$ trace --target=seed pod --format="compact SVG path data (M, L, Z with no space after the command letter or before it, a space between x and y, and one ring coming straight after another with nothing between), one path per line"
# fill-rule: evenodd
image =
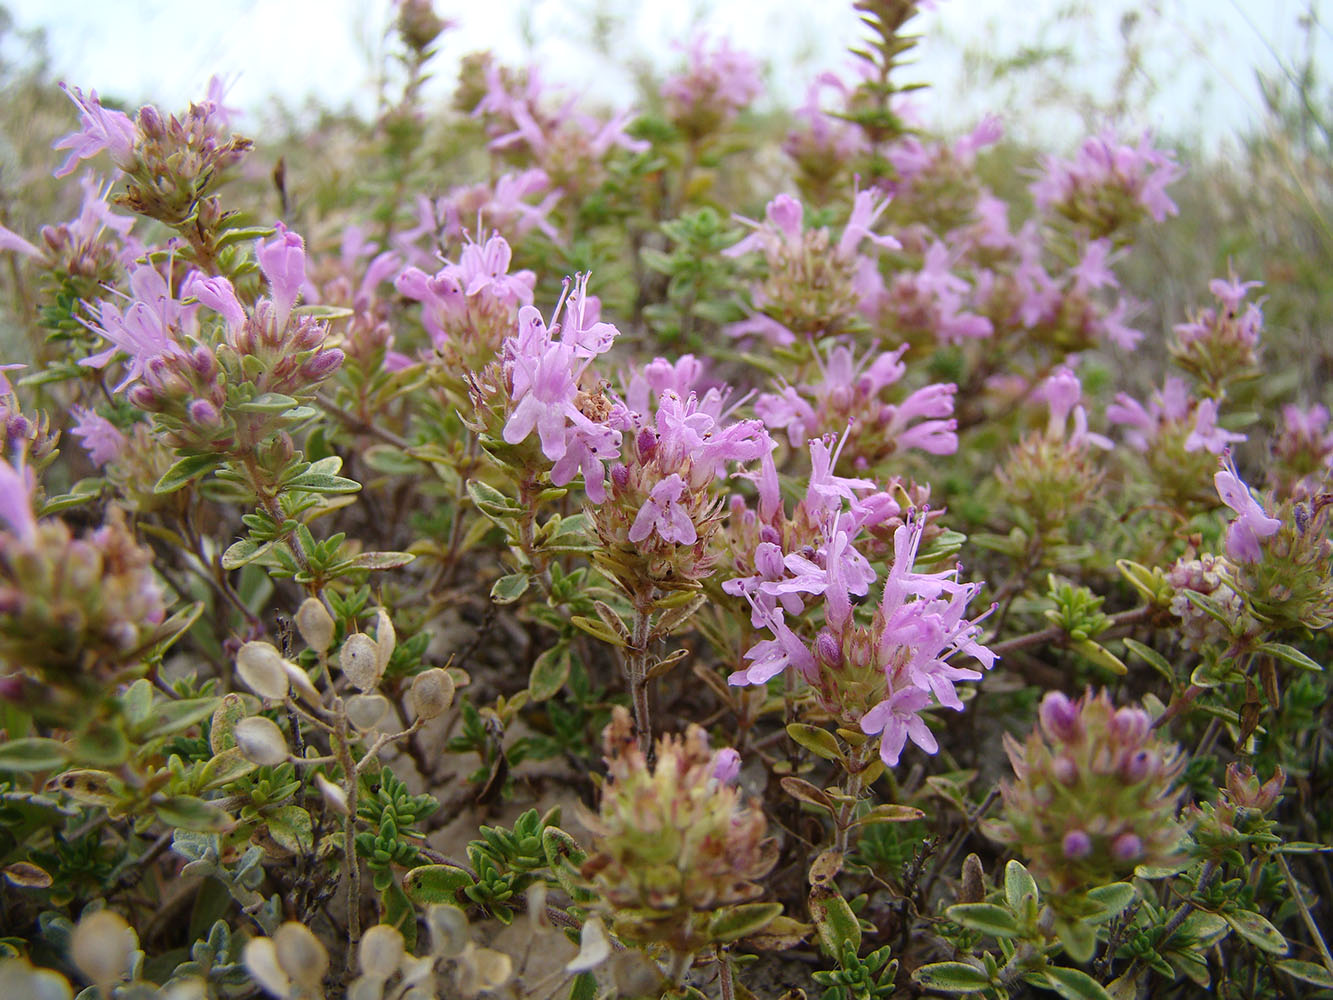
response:
M378 684L384 671L379 662L378 646L368 634L358 632L348 637L340 650L339 664L342 671L352 685L363 692L372 691Z
M403 938L397 929L384 923L368 929L360 942L359 951L360 968L363 974L386 980L396 972L405 951Z
M326 652L332 644L335 630L334 621L322 602L318 598L310 597L303 602L297 612L295 620L299 632L310 647L318 652Z
M305 925L295 921L288 921L281 926L273 936L274 946L279 967L296 983L310 992L318 988L328 968L329 961L327 951L319 940Z
M112 985L129 975L134 954L138 947L137 934L118 913L108 910L100 910L81 919L74 929L70 941L70 953L76 967L97 985L103 996L110 996Z
M262 716L254 716L243 720L234 727L233 734L238 748L245 759L261 766L275 766L285 761L288 755L288 747L282 731L272 720Z
M417 675L414 679L408 695L408 706L417 718L427 720L433 719L443 714L451 705L455 692L455 684L446 670L439 668L432 668Z
M243 683L262 698L279 701L285 698L289 689L289 679L280 653L271 643L257 641L251 641L242 646L236 657L236 667Z
M341 815L348 815L350 810L346 794L344 790L321 773L316 773L315 778L315 783L326 805L331 809Z
M386 669L396 645L396 631L386 610L382 607L377 610L376 641L378 667L381 673Z
M377 725L389 711L389 702L384 696L377 694L358 694L346 699L347 718L354 728L361 732L368 731Z

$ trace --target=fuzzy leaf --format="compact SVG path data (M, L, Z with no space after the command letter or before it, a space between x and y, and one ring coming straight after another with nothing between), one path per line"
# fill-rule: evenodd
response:
M518 600L529 588L531 579L527 573L519 572L503 576L496 580L491 589L490 594L491 598L495 603L503 605L511 604Z
M352 479L313 471L307 471L282 484L284 490L288 490L326 494L341 494L361 491L361 484Z
M1017 921L1010 911L997 905L982 903L969 903L950 906L946 911L948 918L969 929L981 932L997 938L1010 938L1020 936L1021 930Z
M788 736L796 743L823 759L834 761L840 760L844 757L835 737L823 728L801 723L791 723L786 728Z
M386 551L373 551L362 553L339 565L339 570L348 569L379 571L399 568L406 565L415 559L414 555L406 552Z
M310 851L313 847L313 825L310 815L305 809L295 805L285 805L265 814L270 834L279 845L295 854L300 854Z
M990 980L986 973L970 965L959 962L943 962L919 967L912 975L912 980L921 987L939 992L963 994L982 990L990 984Z
M1255 647L1256 652L1266 653L1276 658L1299 668L1312 672L1322 672L1325 667L1300 650L1287 644L1272 642L1266 642Z
M1080 970L1064 967L1048 967L1044 972L1045 979L1056 992L1067 1000L1112 1000L1105 989L1090 976Z
M1263 951L1277 955L1285 955L1289 949L1287 941L1278 929L1262 916L1254 912L1241 910L1233 913L1221 913L1222 917L1241 937Z
M189 455L175 462L163 475L154 486L154 492L159 495L172 493L184 487L194 480L202 476L222 463L222 459L214 454Z
M201 832L221 832L230 828L233 822L230 816L219 806L194 796L178 795L153 803L154 810L160 820L169 826Z
M457 891L476 885L474 881L466 871L453 865L438 864L415 867L403 876L403 890L411 901L423 906L435 903L454 904Z
M1333 974L1322 966L1314 963L1291 959L1284 959L1277 962L1277 967L1283 972L1301 981L1326 989L1333 989Z
M709 920L708 929L709 936L714 942L723 943L735 941L762 930L780 914L783 908L781 903L746 903L724 907L716 912Z
M7 741L0 744L0 771L36 771L53 770L65 764L70 758L70 750L62 741L46 738L33 737Z
M261 543L251 538L244 538L230 545L221 556L221 565L223 569L229 571L237 569L265 555L276 544L272 540Z
M1086 893L1088 897L1102 906L1104 910L1093 917L1097 922L1112 919L1126 909L1138 896L1137 890L1131 883L1119 882L1093 888Z
M529 676L528 689L533 702L545 701L557 694L564 686L570 673L571 659L568 644L559 643L542 653L535 661Z
M613 646L622 647L626 645L625 641L613 630L599 619L590 618L586 616L575 615L570 617L570 622L576 627L594 637Z
M829 795L803 779L788 776L781 779L781 786L788 794L799 800L831 812L835 812L835 805Z
M834 888L818 884L810 891L809 904L811 916L815 923L823 950L832 957L839 958L843 953L845 947L850 946L853 952L859 951L862 938L862 931L856 916L847 902Z
M1026 896L1031 896L1035 899L1040 900L1036 883L1025 867L1016 860L1011 860L1006 864L1005 875L1005 894L1006 900L1011 910L1018 911L1022 908L1023 900Z

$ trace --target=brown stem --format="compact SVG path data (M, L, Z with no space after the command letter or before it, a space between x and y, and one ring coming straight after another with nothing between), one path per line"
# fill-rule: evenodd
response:
M643 606L647 602L635 599L634 625L630 643L626 650L625 661L627 677L631 690L639 747L646 760L652 761L652 737L649 680L647 676L648 642L652 616L650 603L646 610Z

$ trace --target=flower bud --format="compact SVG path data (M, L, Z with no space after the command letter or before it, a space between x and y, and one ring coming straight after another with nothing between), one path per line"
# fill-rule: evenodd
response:
M1063 855L1070 860L1079 860L1089 855L1092 850L1092 842L1090 837L1084 832L1080 830L1075 830L1067 833L1062 842Z
M1064 741L1072 739L1076 733L1079 716L1078 708L1062 692L1052 691L1044 697L1040 707L1039 716L1042 725L1050 737Z
M1137 860L1143 853L1143 842L1138 836L1132 833L1124 833L1117 837L1111 844L1111 854L1118 861L1127 863Z
M262 716L253 716L240 721L234 728L233 733L238 748L245 759L261 766L275 766L284 762L288 756L288 749L285 737L279 727L271 720Z
M713 778L721 784L726 785L733 784L738 778L741 767L741 759L737 750L729 746L718 751L713 761Z
M408 706L416 718L427 720L433 719L443 714L451 706L455 692L455 683L446 670L439 668L432 668L419 674L414 678L408 694Z
M326 652L333 643L335 627L334 621L322 602L317 598L309 597L301 605L295 617L296 625L302 637L311 648L318 652Z
M351 684L362 692L368 692L377 687L382 676L383 669L379 662L379 646L368 634L358 632L348 637L344 643L340 652L339 661L340 668Z
M286 697L289 689L289 679L280 653L272 644L260 641L251 641L242 646L236 657L236 667L241 680L251 691L268 700L280 701Z
M221 422L219 413L214 405L206 399L196 398L190 402L187 410L190 420L201 427L210 428L218 426Z

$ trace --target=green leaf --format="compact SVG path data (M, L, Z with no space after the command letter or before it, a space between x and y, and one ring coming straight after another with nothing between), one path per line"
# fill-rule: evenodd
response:
M345 570L350 569L379 571L399 568L410 563L415 559L415 555L410 553L393 551L373 551L360 554L351 559L339 564L339 570Z
M1110 996L1102 986L1090 976L1080 970L1063 967L1048 967L1043 974L1053 990L1068 1000L1111 1000Z
M1142 643L1130 638L1124 638L1121 640L1127 649L1145 661L1166 679L1174 682L1175 674L1170 663L1160 653Z
M275 542L271 540L263 543L258 542L251 538L245 538L234 543L225 550L220 559L222 568L229 571L237 569L262 556L274 546Z
M713 914L708 923L708 935L714 942L723 943L735 941L760 931L782 912L783 907L781 903L746 903L724 907Z
M1222 918L1244 939L1263 951L1277 955L1285 955L1289 949L1288 943L1280 931L1261 915L1248 910L1241 910L1230 913L1221 913Z
M467 484L467 491L475 506L485 514L494 518L498 517L503 518L516 516L524 512L512 500L489 485L475 480L470 480Z
M218 696L163 702L159 704L145 728L132 727L132 733L137 739L150 740L177 733L192 726L213 715L220 702Z
M396 928L402 934L407 954L411 955L417 944L417 930L416 911L411 901L395 881L390 881L389 886L382 892L381 896L384 906L383 923Z
M1020 936L1021 930L1015 917L1010 911L1000 906L986 903L971 903L950 906L946 911L947 917L966 928L984 933L997 938L1010 938Z
M924 818L924 812L917 808L901 804L879 804L853 822L852 826L868 826L880 823L888 823L911 822Z
M567 644L559 643L541 654L534 663L529 677L528 688L532 702L545 701L557 694L564 686L569 676L571 665L570 651Z
M923 988L948 993L967 993L979 991L990 985L990 978L985 972L970 965L959 962L943 962L919 967L912 975L912 980Z
M626 645L625 641L612 629L601 620L579 615L570 617L570 623L581 630L594 637L613 646L622 647Z
M264 814L270 834L277 843L294 854L302 854L313 850L313 824L309 813L305 809L295 805L285 805Z
M282 484L282 489L297 491L327 494L339 494L356 492L361 489L361 484L352 479L313 471L308 471Z
M531 581L530 576L524 572L518 572L503 576L496 580L491 589L490 594L491 598L495 603L503 605L511 604L518 600L529 588Z
M598 992L598 986L596 976L590 972L582 972L574 977L567 1000L595 1000Z
M222 698L212 717L209 734L211 751L216 755L235 747L234 727L249 714L244 702L238 694L230 693Z
M845 899L833 887L821 884L812 888L809 897L809 905L811 916L815 923L822 947L828 955L835 958L841 958L845 947L849 946L853 952L858 952L861 944L862 932L858 919Z
M178 795L153 803L154 812L162 822L171 827L202 832L223 832L232 826L232 818L217 805L194 796Z
M1299 649L1286 644L1274 642L1266 642L1255 647L1256 652L1265 653L1285 662L1302 669L1313 672L1322 672L1324 667Z
M234 745L230 748L216 754L206 762L199 775L197 787L203 790L220 787L247 775L257 769L258 765L245 759Z
M1128 669L1121 660L1100 644L1090 639L1072 642L1069 647L1089 661L1117 675L1123 675L1128 673Z
M262 394L254 399L236 406L238 411L249 413L271 413L278 414L283 413L299 405L299 401L293 397L276 393L268 392Z
M155 484L154 490L156 494L168 494L178 490L222 464L222 459L214 454L189 455L175 462Z
M834 736L823 728L801 723L791 723L786 728L788 736L796 743L823 759L834 761L843 760L843 754Z
M835 804L829 795L803 779L789 776L781 779L780 784L787 793L797 799L828 811L831 813L836 811Z
M7 741L0 744L0 771L36 771L53 770L62 766L70 759L70 750L63 742L48 738L33 737Z
M1139 895L1132 883L1120 882L1093 888L1087 892L1088 898L1098 903L1105 909L1094 917L1099 922L1113 918L1127 908Z
M436 903L455 903L456 893L476 884L472 877L463 869L447 864L418 866L407 872L403 879L403 889L409 899L422 906Z
M1283 972L1301 981L1327 989L1333 989L1333 974L1319 964L1291 959L1283 959L1276 963L1278 968Z
M1016 860L1011 860L1006 864L1004 885L1006 901L1012 911L1020 911L1023 907L1024 897L1031 896L1035 901L1040 899L1036 882L1023 865Z

